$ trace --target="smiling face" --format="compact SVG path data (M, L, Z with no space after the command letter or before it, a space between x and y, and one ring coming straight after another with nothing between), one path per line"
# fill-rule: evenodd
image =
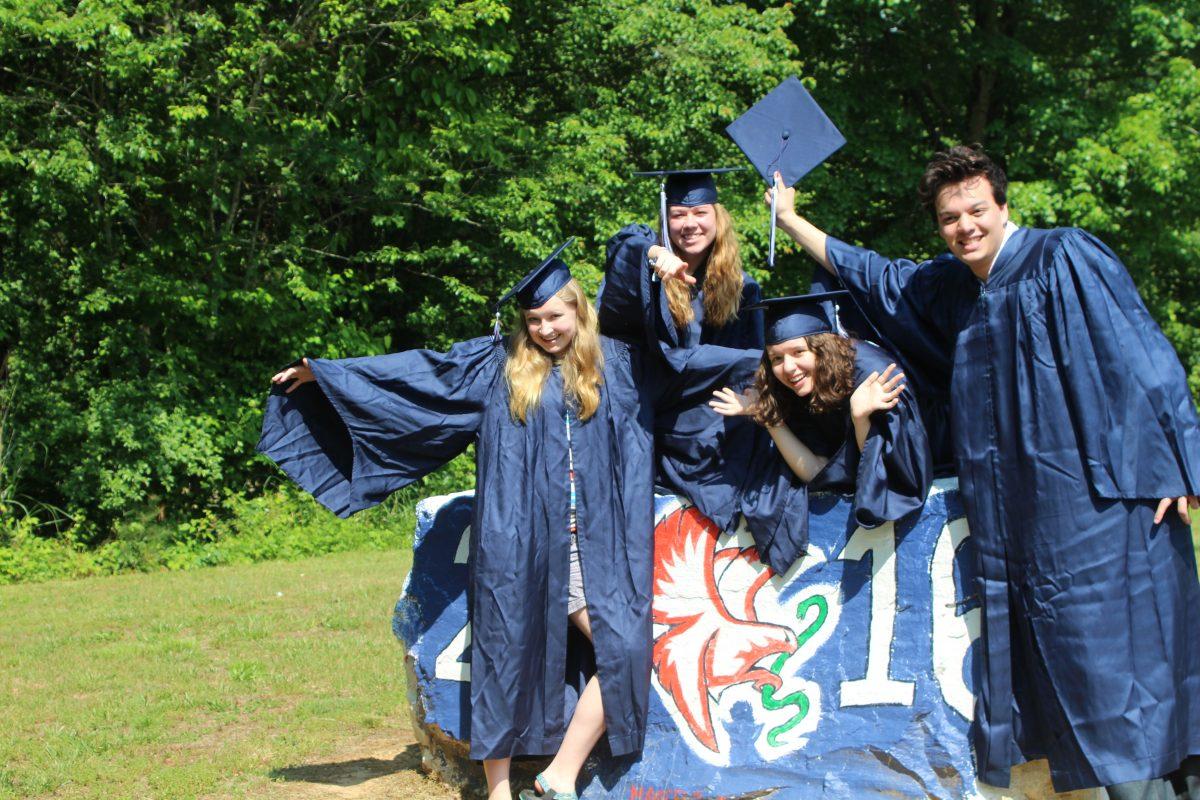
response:
M557 357L563 354L570 345L576 333L577 313L576 308L557 295L539 308L524 311L523 315L528 334L533 342L550 356Z
M806 397L813 392L813 377L817 362L817 355L809 349L805 336L775 344L767 346L766 353L774 376L782 385L790 389L799 397Z
M668 207L668 227L670 239L677 255L691 263L691 259L706 256L717 236L717 224L716 211L713 203L695 206L672 205Z
M945 186L937 195L935 208L938 231L953 255L969 267L978 278L985 279L1003 242L1008 215L1007 204L997 204L991 183L986 177L976 176L963 181Z

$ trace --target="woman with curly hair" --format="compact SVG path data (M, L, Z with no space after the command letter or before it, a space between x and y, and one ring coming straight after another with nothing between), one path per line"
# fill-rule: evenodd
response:
M495 334L459 343L443 354L425 350L343 360L305 359L275 375L259 448L320 502L342 517L373 505L476 445L476 487L468 557L471 640L469 755L483 761L491 800L510 800L509 768L512 756L556 754L531 796L573 800L577 776L589 752L603 735L614 756L638 751L644 741L651 669L651 597L653 552L652 431L657 406L700 403L715 387L751 378L754 354L735 359L721 348L694 348L668 376L636 348L600 335L593 308L557 252L501 299L515 295L519 310L508 338ZM595 663L569 719L565 713L569 652L590 645Z
M748 415L768 430L779 457L772 466L785 463L791 475L812 490L854 495L851 518L858 525L869 528L902 518L922 507L931 484L933 471L926 434L914 399L890 355L874 344L838 334L833 300L847 292L826 293L768 300L760 305L766 312L765 347L753 386L740 394L727 387L715 393L710 406L724 416ZM763 560L782 572L803 551L808 527L792 528L784 541L767 541ZM779 476L778 470L767 469L766 477L756 476L759 500L746 503L748 507L768 505Z

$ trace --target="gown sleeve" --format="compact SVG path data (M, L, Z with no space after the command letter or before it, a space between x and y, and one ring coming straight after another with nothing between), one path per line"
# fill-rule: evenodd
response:
M1150 499L1200 494L1200 424L1179 358L1147 310L1127 270L1113 252L1093 235L1074 229L1064 236L1046 276L1046 316L1048 332L1072 425L1078 438L1093 491L1104 498Z
M712 345L699 345L691 348L667 350L661 359L652 353L646 361L643 382L651 389L650 396L654 409L654 426L658 480L673 491L687 497L722 530L732 530L739 510L740 492L758 440L757 427L748 417L724 417L707 406L714 390L727 386L740 389L751 381L760 357L759 351L733 349Z
M916 402L912 397L902 395L896 408L873 415L863 451L859 452L852 424L847 425L844 442L808 486L813 491L827 490L853 494L852 516L857 526L872 528L901 518L923 506L932 482L933 470L929 447Z
M833 237L827 237L827 258L836 271L841 287L849 291L858 313L853 319L865 322L872 330L855 332L863 336L876 335L882 343L905 357L908 367L917 367L930 379L948 384L952 366L954 321L950 317L964 293L977 292L977 287L956 285L950 270L937 260L920 264L906 259L891 260L873 251L849 245Z
M484 410L497 387L502 365L503 346L483 337L454 345L446 354L422 349L381 356L335 360L312 359L308 362L317 380L287 394L282 387L274 387L269 398L258 450L277 463L294 481L337 515L344 517L378 503L393 492L421 478L457 456L474 441L482 425Z
M660 293L653 290L648 262L648 249L659 241L651 228L642 224L627 225L609 240L606 247L605 279L597 297L597 310L600 327L605 335L619 337L657 348L660 330L673 331L673 327L658 319L662 312L659 301Z

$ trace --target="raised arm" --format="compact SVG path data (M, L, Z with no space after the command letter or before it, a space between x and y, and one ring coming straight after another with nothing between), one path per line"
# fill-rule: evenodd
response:
M795 209L795 188L785 186L781 174L777 171L775 175L775 182L777 217L777 225L805 250L807 254L815 260L831 274L836 277L837 272L828 259L826 251L827 234L798 214ZM771 195L769 189L764 195L764 201L769 208L771 204Z

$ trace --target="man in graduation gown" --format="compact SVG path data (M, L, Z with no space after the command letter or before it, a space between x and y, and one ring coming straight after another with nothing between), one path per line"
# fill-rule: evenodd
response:
M956 465L979 562L978 592L984 609L982 673L973 729L979 775L990 784L1008 785L1010 765L1046 756L1056 790L1108 786L1111 798L1153 797L1200 796L1196 754L1200 752L1200 594L1186 511L1200 490L1200 424L1177 356L1145 308L1126 269L1107 246L1082 229L1021 229L1009 222L1004 172L978 148L956 147L933 158L921 182L921 195L950 251L924 263L889 259L830 237L793 212L794 192L785 192L780 225L851 292L860 309L927 382L945 391Z

